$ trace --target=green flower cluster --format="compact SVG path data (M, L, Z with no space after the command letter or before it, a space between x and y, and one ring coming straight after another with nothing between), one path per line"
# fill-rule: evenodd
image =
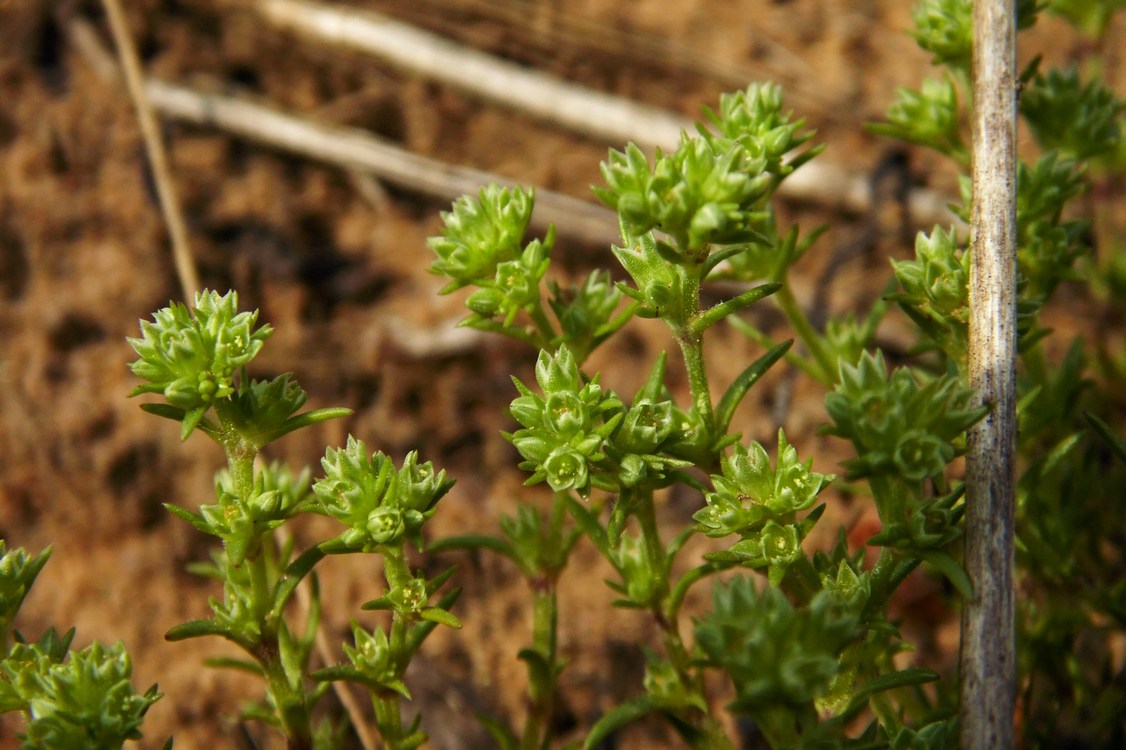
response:
M465 195L454 202L451 211L442 213L443 234L429 239L429 246L439 257L431 267L431 273L448 277L452 280L442 291L446 293L471 284L478 284L493 277L500 264L514 261L521 256L521 247L534 205L534 190L519 187L508 188L492 184L481 189L478 200Z
M717 538L737 534L742 539L725 552L709 555L710 559L735 561L752 568L769 567L768 577L772 585L779 586L788 566L802 556L801 542L821 514L816 511L798 523L796 514L812 507L818 495L832 480L832 476L811 471L812 460L800 462L795 448L787 442L784 432L780 429L777 467L772 469L766 450L757 441L748 448L740 444L721 463L721 474L712 476L714 491L705 494L706 506L693 516L699 529L708 536Z
M515 259L497 262L494 279L490 282L479 282L480 288L471 294L465 304L474 313L484 319L502 318L504 327L511 326L521 312L531 313L540 303L540 284L550 265L549 255L554 239L553 229L543 241L533 239Z
M611 492L645 485L651 488L668 485L672 471L692 463L669 453L692 450L692 438L699 434L687 414L675 407L663 390L664 358L659 359L647 384L637 395L633 404L627 407L615 393L603 391L596 377L586 383L570 350L561 346L555 356L541 350L535 371L543 396L537 394L514 377L520 396L511 403L510 412L523 428L506 436L525 459L520 467L533 472L526 484L546 481L554 491L574 490L586 498L594 486Z
M371 690L382 693L391 691L411 700L411 694L399 674L398 662L386 632L383 628L377 627L369 632L354 620L351 625L353 634L354 646L345 643L341 645L349 664L318 671L314 676L320 679L346 679L368 686Z
M724 146L724 139L739 144L750 157L765 161L765 170L777 178L782 178L821 151L820 146L799 155L793 152L813 138L814 132L804 129L805 120L792 120L792 113L783 112L783 90L777 83L753 83L746 90L721 95L718 113L707 106L704 111L711 123L722 137L715 136L702 126L697 126L700 135L713 143L713 147Z
M604 444L623 418L623 403L614 393L603 391L596 378L584 384L574 356L565 346L554 355L541 349L535 371L543 396L538 395L517 379L512 378L520 394L510 405L510 413L524 428L506 436L525 459L520 467L534 472L526 484L532 484L546 480L554 491L574 490L588 497L592 483L592 464L605 459Z
M970 273L970 254L960 249L956 231L936 227L930 235L920 232L916 239L914 260L891 261L902 292L890 295L930 338L934 340L952 361L964 366L967 357L969 316L968 289Z
M1047 74L1036 73L1022 92L1020 100L1020 110L1041 148L1055 150L1069 158L1083 160L1105 156L1121 148L1121 118L1126 109L1126 102L1116 96L1113 90L1096 80L1083 85L1077 68L1065 69L1052 68Z
M767 587L760 595L751 579L739 576L728 583L715 585L713 595L713 610L698 620L695 630L696 641L708 664L719 667L729 674L734 684L737 699L730 706L734 711L752 716L771 709L809 710L814 700L826 693L839 670L840 655L861 633L857 614L842 606L827 592L818 593L805 607L795 608L778 588Z
M533 188L488 186L482 189L477 198L463 197L455 202L451 211L443 213L443 233L428 241L438 258L428 270L451 280L440 292L446 294L467 286L477 287L465 301L470 314L461 324L481 330L502 333L541 348L555 348L566 343L580 360L628 321L633 311L617 312L622 295L605 271L593 270L583 282L564 288L552 280L542 286L550 268L555 229L549 226L545 237L522 244L534 206ZM549 306L558 323L554 323L547 314Z
M965 76L968 82L971 71L973 43L973 0L920 0L913 9L912 16L916 29L911 33L921 49L932 53L934 65L945 65ZM1042 3L1038 0L1015 0L1017 28L1021 29L1033 26Z
M268 324L255 329L257 312L238 312L238 297L233 291L221 296L215 291L205 291L196 295L193 311L177 302L153 314L153 322L141 321L142 337L127 339L140 358L131 365L132 372L149 383L136 387L130 395L161 392L172 406L183 411L182 438L186 439L199 423L205 413L216 401L230 397L235 391L234 375L255 357L273 330Z
M607 162L602 163L602 174L608 188L594 188L601 201L617 211L635 234L642 234L655 229L674 237L676 247L685 249L697 262L706 258L711 243L727 244L743 240L757 215L757 203L770 192L771 176L765 170L766 160L752 157L741 145L732 143L725 149L706 140L685 135L678 149L668 156L658 151L652 169L646 155L634 144L629 144L624 152L611 151Z
M312 511L335 518L348 527L342 534L320 546L326 552L368 552L390 547L400 547L407 540L422 548L421 526L434 513L437 502L450 490L454 482L446 479L445 471L436 472L430 462L419 465L416 452L409 453L397 471L391 460L380 451L369 455L365 443L350 436L344 449L329 448L321 463L326 475L313 485L314 499L310 506Z
M920 47L933 55L932 63L936 65L947 65L961 73L969 74L971 64L973 40L973 17L971 0L922 0L916 3L912 11L912 18L915 28L912 35Z
M1061 281L1078 278L1073 268L1076 259L1091 249L1085 236L1089 229L1089 222L1062 218L1063 207L1088 189L1082 170L1073 160L1059 157L1056 152L1047 152L1032 167L1022 162L1018 164L1017 180L1018 262L1022 285L1019 291L1024 314L1029 317L1045 303Z
M858 457L844 463L851 478L880 476L899 477L911 484L941 476L946 466L960 451L958 442L965 430L988 412L986 407L975 405L973 391L963 386L954 375L925 378L904 367L888 373L881 354L864 353L856 367L841 363L840 381L835 391L826 396L825 405L832 422L823 432L845 438L854 444Z
M234 478L228 469L217 473L215 482L217 502L201 505L198 513L170 504L164 505L170 512L195 526L199 531L220 538L233 566L240 566L264 534L280 526L289 518L306 509L309 491L310 475L308 469L295 477L284 465L272 463L254 474L251 491L245 492L237 486Z
M109 648L98 642L78 651L69 652L74 630L61 637L50 629L35 644L17 643L0 663L0 712L22 710L29 716L26 731L20 736L22 749L65 748L69 750L119 750L127 741L141 738L140 726L147 711L161 696L155 685L142 695L135 694L131 681L131 660L120 642Z
M573 353L577 361L581 362L629 318L630 312L615 316L623 296L608 271L597 269L591 272L582 283L566 289L553 282L548 283L551 293L548 303L560 324L560 338Z
M5 540L0 539L0 654L7 651L9 634L15 617L38 575L48 560L52 552L52 548L48 547L35 556L29 556L22 547L9 551Z
M718 113L708 112L718 134L701 127L699 138L684 134L676 151L668 155L658 150L652 164L636 144L629 144L624 151L612 150L601 168L607 188L594 188L599 199L617 211L630 236L643 235L653 229L672 237L672 244L662 244L665 253L700 263L708 257L711 244L727 245L761 239L759 229L766 217L765 200L772 192L778 179L812 156L809 151L784 164L783 157L808 140L813 134L800 131L805 124L782 112L782 90L774 84L754 84L745 91L722 97Z
M962 124L959 106L957 85L951 77L940 79L927 79L920 90L905 88L897 89L895 100L887 111L888 122L870 125L870 130L879 134L908 141L933 148L953 158L963 165L968 165L969 153L961 133Z

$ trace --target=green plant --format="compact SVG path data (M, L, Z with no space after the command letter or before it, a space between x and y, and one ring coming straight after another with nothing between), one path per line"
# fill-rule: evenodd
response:
M369 687L379 730L388 747L410 749L425 741L417 720L404 724L400 701L410 695L401 679L409 661L436 623L459 628L459 620L447 611L458 592L433 598L452 570L430 581L412 569L403 551L408 543L422 548L421 527L453 483L411 453L398 468L382 453L369 454L364 442L350 438L345 449L329 448L322 462L325 475L311 485L309 471L295 476L283 467L256 461L262 448L293 430L349 414L348 409L323 409L301 412L307 396L288 373L263 382L249 377L248 366L272 331L269 326L256 327L257 313L238 312L237 294L197 294L193 310L175 303L142 323L142 337L129 340L139 356L132 370L146 382L132 394L159 393L165 402L144 404L145 411L180 422L183 440L198 429L224 448L228 466L216 478L216 500L195 512L169 504L169 511L223 542L210 563L194 569L223 582L223 597L210 600L214 618L188 622L172 629L166 636L171 641L210 635L222 637L239 647L249 659L226 659L217 664L258 673L266 681L266 701L244 713L281 729L291 749L331 746L332 728L314 729L311 714L333 680L351 680ZM326 554L379 553L388 587L383 595L363 607L391 611L390 628L370 631L354 625L355 648L345 647L350 664L312 670L311 654L321 612L314 567ZM340 534L297 554L291 538L280 543L274 532L301 512L333 517L346 527ZM312 598L301 623L286 615L295 590L308 576Z
M555 279L551 265L555 234L525 239L536 195L529 189L491 186L456 201L430 245L447 294L466 289L467 326L510 337L538 349L533 383L514 378L511 441L534 489L500 525L500 534L427 539L426 526L454 482L412 452L398 464L354 437L325 453L319 478L259 460L264 447L295 430L349 414L345 408L302 411L307 397L290 374L256 381L250 367L272 332L231 293L202 292L191 307L173 303L142 324L132 371L145 382L132 393L159 397L141 408L178 423L182 440L199 431L222 447L228 466L216 476L214 502L169 511L222 543L210 560L192 568L222 583L211 618L177 625L168 640L219 635L244 655L215 662L261 676L266 698L243 713L277 728L292 750L338 747L343 727L313 719L332 681L348 680L368 689L379 734L387 747L408 750L426 742L418 716L405 717L407 665L437 625L459 628L452 567L430 579L416 556L486 549L510 559L530 585L533 623L530 644L517 653L527 668L528 710L521 725L485 718L498 747L529 750L553 747L552 716L560 701L558 581L583 540L603 555L618 605L651 620L654 634L640 691L589 726L579 744L592 749L636 721L658 717L690 747L712 750L739 747L728 713L774 748L951 748L957 744L957 694L935 668L905 665L898 655L911 649L889 608L900 587L922 566L965 597L975 585L960 563L965 495L958 459L966 452L965 432L991 411L968 384L970 255L958 226L919 234L912 259L892 263L887 293L866 311L816 326L793 293L790 272L819 236L781 225L772 203L780 184L822 150L771 83L728 95L674 151L648 156L634 144L609 154L596 195L619 214L621 244L611 249L626 281L601 268L570 284ZM1109 646L1090 647L1091 632L1126 630L1126 587L1120 579L1124 527L1113 501L1126 487L1126 446L1108 411L1080 340L1054 361L1040 316L1064 284L1092 284L1101 269L1088 259L1085 225L1068 208L1086 190L1086 165L1115 155L1124 105L1105 85L1033 64L1024 73L1021 111L1041 151L1018 171L1020 418L1019 520L1021 745L1052 746L1075 734L1103 748L1125 743L1126 671ZM124 650L96 645L66 657L72 634L9 645L12 619L49 553L33 558L0 547L0 706L29 716L26 746L109 747L138 736L137 725L159 693L132 694ZM915 13L917 40L944 69L941 78L900 94L877 132L936 149L965 170L971 153L964 130L972 50L972 16L966 0L923 0ZM825 389L826 434L853 446L842 479L815 470L780 429L772 446L747 439L735 429L735 411L768 370L785 360ZM386 586L362 608L387 613L372 629L355 622L341 663L312 668L321 608L315 566L329 554L378 554ZM613 393L587 365L591 354L637 317L663 320L688 380L684 393L674 388L662 353L634 393ZM843 529L829 530L832 547L814 550L813 533L838 492L872 500L881 528L851 546ZM708 373L703 344L720 323L737 327L760 351L730 383L718 384ZM913 346L895 362L877 346L877 325L898 308L916 326ZM301 550L280 529L305 512L335 519L341 532ZM776 303L800 342L771 340L743 311ZM698 500L692 523L671 529L660 498L674 487ZM1105 15L1085 2L1054 2L1046 7L1088 27L1105 28ZM704 287L721 278L739 290L709 306ZM711 606L686 613L688 595L709 586ZM1040 3L1017 3L1022 28L1033 25ZM972 186L965 177L959 215L968 218ZM690 555L692 538L707 537L708 553ZM292 606L301 585L308 586L308 607Z
M0 667L0 713L21 712L25 721L24 731L17 736L24 750L43 748L73 748L77 750L109 750L141 737L140 726L147 711L161 696L155 684L141 696L135 693L130 681L131 661L122 643L107 647L97 641L80 650L71 650L75 629L60 635L51 627L34 642L28 642L11 626L31 587L53 552L51 547L32 557L21 548L8 550L5 540L0 540ZM164 749L171 750L172 743L170 739Z

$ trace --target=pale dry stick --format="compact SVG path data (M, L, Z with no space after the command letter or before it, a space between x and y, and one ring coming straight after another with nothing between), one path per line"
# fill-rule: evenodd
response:
M741 87L756 77L754 71L745 65L724 62L697 51L683 41L577 13L563 0L539 3L531 13L525 0L410 0L395 3L396 12L409 13L416 18L427 18L433 24L446 27L461 23L460 17L469 11L513 30L522 38L533 38L539 46L554 50L563 49L572 55L596 52L667 70L683 71L726 87ZM787 86L787 96L801 103L802 108L815 107L820 114L831 116L832 98L825 95L815 82L815 72L811 65L772 36L769 31L756 25L748 25L746 43L769 49L772 73L780 73L794 82Z
M318 124L276 109L235 97L204 93L151 78L146 85L147 93L154 106L164 115L199 125L211 126L287 151L353 170L372 173L384 180L406 188L449 200L468 194L475 194L484 186L491 183L512 185L511 181L483 171L451 165L400 149L362 130ZM616 215L609 209L555 192L537 188L533 223L541 227L553 222L569 236L597 242L612 240L619 234Z
M159 129L144 90L144 77L136 50L119 0L103 0L127 87L135 107L159 200L171 239L175 267L185 299L190 301L200 288L200 281L189 244L187 231Z
M1014 556L1016 408L1016 148L1017 89L1015 59L1015 7L1012 0L974 0L972 211L969 344L969 380L982 402L991 406L991 412L968 432L966 470L965 565L974 589L962 612L960 670L960 747L964 750L1011 750L1014 745L1014 712L1016 699Z
M502 60L379 14L304 0L255 0L253 6L265 19L279 27L325 42L363 51L411 73L428 77L489 101L520 111L558 126L618 146L631 140L646 148L676 149L682 132L696 132L691 119L588 88ZM819 160L805 165L781 184L779 197L841 208L856 213L865 213L870 207L865 175L853 175ZM957 221L947 207L947 199L929 190L913 190L908 200L913 220L920 225L947 224Z
M152 107L166 117L218 129L275 148L378 178L408 189L450 201L465 194L474 194L487 184L515 184L495 174L452 165L410 153L359 129L328 126L238 97L207 93L149 78L146 84L146 92ZM598 243L610 242L618 236L617 216L607 208L538 187L532 225L542 228L553 222L567 236ZM71 19L66 26L69 39L102 77L111 78L117 73L89 24L81 19Z

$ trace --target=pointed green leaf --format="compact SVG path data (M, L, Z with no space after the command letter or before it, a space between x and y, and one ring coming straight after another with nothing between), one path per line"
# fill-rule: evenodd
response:
M493 738L499 750L518 750L519 746L519 740L513 732L497 720L482 714L477 714L476 717L479 722Z
M585 750L591 750L597 746L610 735L625 726L661 710L660 704L649 696L644 696L619 705L599 719L592 728L583 745Z
M1105 422L1096 416L1087 412L1083 413L1088 422L1099 436L1122 462L1126 463L1126 442L1122 438L1115 434L1111 427Z
M733 298L717 304L700 314L692 324L692 330L697 333L701 333L719 321L739 311L779 290L783 284L776 282L770 282L756 287Z
M968 599L972 597L973 591L971 582L963 567L947 552L933 550L916 551L923 560L929 563L937 569L951 582L962 597Z
M427 621L445 625L454 629L460 629L462 625L459 619L451 613L438 607L428 607L421 610L419 615L422 619Z
M725 433L738 405L755 382L776 362L785 355L792 345L793 339L777 344L744 370L729 387L717 405L715 415L718 432Z
M846 721L851 720L858 713L867 706L869 699L876 694L897 688L915 686L938 680L939 674L931 670L923 668L910 668L887 674L881 675L865 682L856 689L851 698L848 706L842 714L842 718Z

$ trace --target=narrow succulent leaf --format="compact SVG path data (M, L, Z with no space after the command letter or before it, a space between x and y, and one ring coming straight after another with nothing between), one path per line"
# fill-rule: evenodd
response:
M420 620L409 629L405 642L405 654L412 654L416 652L431 632L437 627L438 623L432 620ZM440 598L437 603L437 607L447 611L452 608L462 593L462 589L455 588Z
M644 696L619 705L601 717L592 728L583 745L584 750L592 750L597 747L608 737L625 726L638 721L651 714L659 712L662 708L658 702L649 696Z
M516 556L511 544L502 539L485 535L458 535L460 536L447 537L428 544L428 552L437 553L455 550L479 550L486 549L498 553L507 558L515 560Z
M209 534L213 533L209 523L200 515L181 507L171 503L164 503L164 507L171 513L179 518L188 522L201 531Z
M144 403L140 408L144 411L151 414L178 422L182 421L186 413L184 409L165 403ZM140 386L129 394L132 396L151 391L142 390L147 386Z
M774 346L749 366L735 379L721 398L716 408L715 414L717 431L723 433L727 431L736 409L749 390L773 364L785 355L792 345L794 340L790 339Z
M462 626L461 621L451 613L438 607L429 607L421 610L419 616L424 620L444 625L454 629L460 629Z
M546 657L540 652L532 648L523 648L518 652L517 657L526 663L529 674L529 683L534 686L550 685L554 679L554 670Z
M1096 433L1102 439L1118 458L1121 462L1126 463L1126 441L1114 433L1111 427L1105 422L1096 416L1085 411L1084 416Z
M476 714L476 719L493 738L499 750L518 750L519 746L519 740L513 732L497 720L482 714Z
M448 568L434 578L427 581L426 588L428 594L432 594L443 586L446 582L450 580L457 570L457 565Z
M219 636L232 641L241 645L246 642L228 629L220 622L210 619L199 619L190 621L174 626L165 633L165 640L172 642L205 636Z
M783 285L777 282L770 282L756 287L733 298L717 304L700 314L692 324L692 330L697 333L701 333L719 321L778 291Z
M923 560L933 566L948 579L963 598L970 599L973 594L972 584L964 568L950 554L943 551L932 550L916 551Z
M205 665L215 668L223 668L250 673L259 676L263 675L262 667L258 663L241 659L226 657L217 657L215 658L209 658L204 661Z
M880 693L897 688L917 686L938 680L940 675L932 670L923 668L910 668L887 674L881 675L865 682L854 691L848 706L842 714L842 719L848 721L852 719L867 706L870 698Z
M181 441L186 441L191 434L200 423L208 407L206 406L200 406L186 412L184 416L180 435Z
M313 410L289 418L280 428L269 434L266 442L272 442L297 429L323 422L349 416L354 413L352 409L341 407L332 407Z
M584 504L579 502L572 497L568 497L568 508L577 525L604 556L609 556L610 550L609 540L605 530L594 513Z

